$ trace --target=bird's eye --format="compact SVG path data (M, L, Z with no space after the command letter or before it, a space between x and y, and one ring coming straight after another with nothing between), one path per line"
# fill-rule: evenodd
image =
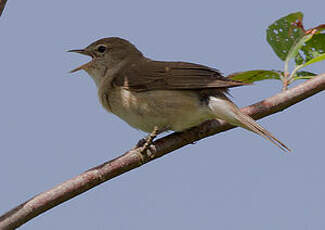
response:
M98 52L100 53L104 53L106 51L106 47L104 46L99 46L97 49Z

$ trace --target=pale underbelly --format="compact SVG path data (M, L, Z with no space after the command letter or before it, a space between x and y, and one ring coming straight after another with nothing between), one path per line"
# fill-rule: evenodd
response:
M106 101L102 99L102 103L105 108L122 119L135 128L148 132L152 132L155 126L160 130L164 129L177 131L181 131L200 124L206 120L215 118L204 101L200 101L198 95L194 92L189 91L165 90L160 90L141 92L137 93L122 89L113 89L107 94Z

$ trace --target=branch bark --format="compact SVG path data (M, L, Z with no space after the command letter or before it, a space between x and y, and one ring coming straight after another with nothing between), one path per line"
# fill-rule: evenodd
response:
M1 216L0 219L0 229L12 229L18 227L42 213L104 182L151 161L186 145L215 134L234 128L226 122L214 120L206 122L199 126L180 133L173 133L165 137L159 139L154 142L147 151L146 157L140 154L140 148L135 148L112 160L104 163L98 166L88 170L81 174L34 197ZM280 93L257 103L241 109L241 111L249 115L255 119L259 119L264 117L281 111L315 94L325 90L325 73L314 78L286 91Z
M0 18L2 14L4 9L7 2L7 0L0 0Z

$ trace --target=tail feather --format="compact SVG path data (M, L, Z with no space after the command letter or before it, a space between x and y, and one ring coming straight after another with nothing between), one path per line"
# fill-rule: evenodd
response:
M292 151L288 147L279 140L273 136L270 132L265 129L260 125L252 118L247 115L243 114L236 105L232 102L225 96L213 97L211 95L209 102L209 107L213 113L216 118L222 119L230 123L230 124L242 127L255 133L260 135L274 144L284 151Z
M265 129L255 121L255 120L239 111L236 113L238 121L242 124L240 126L256 133L260 135L274 144L284 151L291 151L287 146L278 139L271 134L270 132Z

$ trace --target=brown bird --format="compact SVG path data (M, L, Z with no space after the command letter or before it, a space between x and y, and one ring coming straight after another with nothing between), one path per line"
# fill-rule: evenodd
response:
M171 62L155 61L145 57L135 46L128 41L117 37L111 37L98 40L84 49L68 51L78 53L92 57L91 61L71 71L85 70L94 80L98 88L99 100L106 110L116 115L125 121L131 126L149 133L155 131L159 133L169 130L182 131L198 125L207 120L214 119L222 119L233 125L242 127L264 137L285 151L290 151L290 149L250 117L242 113L236 105L226 96L228 88L247 85L239 81L232 80L221 75L218 70L202 65L184 62Z

